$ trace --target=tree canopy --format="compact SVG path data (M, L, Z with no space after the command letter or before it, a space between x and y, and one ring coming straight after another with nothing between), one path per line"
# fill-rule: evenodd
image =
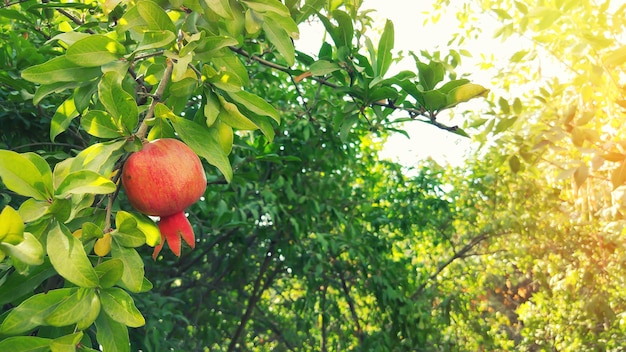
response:
M7 3L0 8L0 128L0 265L0 350L23 351L152 351L173 350L334 351L617 350L624 345L623 238L624 147L621 125L624 115L625 7L591 1L438 1L426 21L449 20L455 12L459 30L440 52L395 52L392 21L377 29L361 1L291 0L204 0L70 2L29 0ZM159 138L179 138L202 159L208 185L203 197L186 211L197 237L194 250L185 246L180 257L165 249L153 260L153 248L163 240L154 219L133 209L121 185L120 175L128 156ZM414 123L473 139L476 148L462 166L452 167L427 159L405 166L378 156L386 139ZM480 68L494 73L489 86L471 81L471 72L457 72L466 55L474 55L465 45L478 36L489 35L476 19L488 14L500 25L494 36L527 44L504 63L482 62ZM315 56L296 50L300 31L309 21L320 22L326 33ZM414 60L414 69L397 72L391 69L403 55ZM463 125L441 122L441 112L464 114ZM468 112L463 103L472 100L483 102Z

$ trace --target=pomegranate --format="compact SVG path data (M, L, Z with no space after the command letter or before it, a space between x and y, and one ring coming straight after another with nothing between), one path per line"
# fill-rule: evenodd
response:
M154 248L153 258L157 257L165 242L176 256L180 256L181 250L181 237L191 248L195 248L195 240L192 227L183 211L198 200L203 194L206 188L206 177L200 159L189 147L179 140L168 138L163 138L144 144L141 150L132 154L125 163L122 173L122 184L132 206L143 214L160 217L158 224L162 239L160 244Z

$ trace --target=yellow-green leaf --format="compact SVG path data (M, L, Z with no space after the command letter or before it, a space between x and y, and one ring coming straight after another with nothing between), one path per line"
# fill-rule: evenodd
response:
M79 66L86 67L92 67L101 66L113 61L117 60L123 56L125 52L125 47L115 40L103 35L92 35L77 41L67 49L66 55L67 60Z
M7 243L13 245L20 243L24 238L24 224L22 219L19 213L11 207L6 205L0 214L0 243Z
M0 177L7 188L21 195L34 198L38 200L47 200L52 194L52 174L46 161L36 154L32 153L21 154L7 150L0 150Z
M99 279L86 254L81 241L70 234L69 231L62 229L60 225L56 221L48 233L47 240L47 252L53 266L61 276L70 282L80 287L97 287L99 284Z
M22 71L22 78L35 83L44 84L51 84L59 82L82 82L90 80L102 74L100 67L83 67L68 60L65 55L56 57L44 63L30 67Z
M106 194L114 192L117 186L110 180L93 171L87 170L82 170L68 174L56 190L56 195L61 198L66 197L71 194L82 194L86 193L97 194Z

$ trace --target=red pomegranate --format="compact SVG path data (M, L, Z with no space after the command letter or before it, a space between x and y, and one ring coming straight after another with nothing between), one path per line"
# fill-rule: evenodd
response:
M188 220L184 214L185 209L197 201L203 194L206 188L206 177L200 159L189 147L179 140L168 138L163 138L144 144L141 150L132 154L125 163L122 174L122 184L132 206L146 215L159 216L160 220L158 224L162 239L160 244L154 248L153 259L157 256L166 241L175 256L180 256L181 250L181 237L191 248L195 248L195 240L193 230Z

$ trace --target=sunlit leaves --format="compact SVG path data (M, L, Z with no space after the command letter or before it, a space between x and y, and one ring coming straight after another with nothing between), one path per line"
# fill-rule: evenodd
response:
M391 21L387 20L382 34L378 45L376 65L377 69L377 76L384 76L391 64L393 59L392 51L394 44L394 27Z
M90 288L98 286L98 277L89 260L80 241L70 234L59 224L55 223L48 234L47 239L47 251L53 266L62 277L80 287Z
M5 185L11 190L19 194L41 200L49 199L52 194L52 175L49 167L44 159L34 153L20 154L12 151L4 150L0 150L0 177Z
M15 245L23 240L24 228L24 224L21 217L18 212L9 206L5 206L3 210L0 213L0 243L6 243L10 244Z
M65 297L45 319L45 323L48 325L60 327L75 324L90 312L91 303L95 295L95 290L91 289L79 289L74 291L71 295Z
M612 170L610 176L610 180L613 186L613 188L616 188L626 183L626 159L621 159L618 164L618 167Z
M155 30L168 31L174 33L177 31L173 23L167 14L157 3L148 0L144 0L138 2L136 7L140 17L145 21L145 24L149 30Z
M128 136L135 128L138 120L138 114L137 105L133 97L121 87L121 77L114 72L107 72L102 78L98 86L98 95L102 103L105 107L107 111L114 119L117 126Z
M218 132L213 129L209 129L186 119L181 118L173 121L174 128L184 142L196 153L207 160L211 164L217 167L223 174L227 181L231 180L233 175L231 166L227 156L224 151L220 146Z
M45 324L45 320L64 299L72 294L77 289L67 288L63 288L50 291L46 293L41 293L33 296L27 299L9 313L0 326L0 334L12 336L26 332L38 326Z
M325 60L319 60L315 62L310 66L310 71L313 76L322 76L336 71L341 69L341 68L338 64Z
M111 243L111 257L123 263L123 271L120 283L127 289L132 292L140 292L142 289L144 277L144 265L142 259L134 248L128 248L120 245L116 240Z
M286 61L289 66L292 66L295 62L295 50L293 44L289 35L283 28L278 26L275 22L263 21L262 27L264 31L271 43L275 46L278 51Z
M145 321L142 315L137 309L131 296L123 290L119 288L112 287L101 290L100 295L100 299L102 303L102 308L107 315L114 320L127 326L134 327L138 327L144 325Z
M0 242L0 255L8 254L15 262L20 262L26 265L34 266L43 264L44 260L44 251L42 246L38 239L29 232L25 232L23 235L23 240L16 244L12 244L8 241Z
M626 46L622 46L608 54L604 59L604 64L608 66L617 66L622 65L625 61L626 63Z
M50 84L60 82L66 82L85 81L90 80L100 75L101 71L99 67L84 67L76 64L68 60L66 56L59 56L39 65L32 66L26 69L22 73L22 77L27 80L37 83L44 84Z
M79 40L69 47L66 53L67 60L74 64L85 67L93 67L100 66L119 59L125 52L124 46L112 39L103 35L93 35Z
M88 170L82 170L68 174L57 188L56 193L59 197L64 198L71 194L82 194L86 193L97 194L107 194L115 191L116 187L112 181L95 172Z
M128 328L123 324L118 322L110 317L105 313L102 310L95 321L96 331L96 336L104 351L109 351L130 352L130 342L128 332Z
M460 103L465 102L478 97L484 97L488 94L489 90L478 84L467 83L451 90L447 95L447 102L448 106L454 106Z

